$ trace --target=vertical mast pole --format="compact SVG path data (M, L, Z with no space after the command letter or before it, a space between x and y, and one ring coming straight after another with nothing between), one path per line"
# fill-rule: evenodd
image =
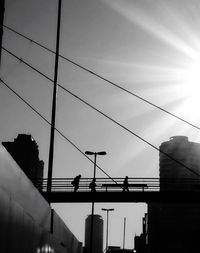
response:
M124 216L124 227L123 240L123 251L125 248L125 238L126 224L126 218Z
M50 202L51 189L52 185L52 177L53 165L54 145L54 141L55 125L56 107L57 87L58 68L59 52L60 32L61 11L61 8L62 0L58 0L58 7L57 26L56 46L55 62L54 75L53 100L52 101L52 106L51 125L50 141L49 152L49 156L48 171L47 190L48 201Z
M1 51L2 46L3 30L3 22L4 18L5 4L5 0L0 0L0 66L1 64L1 53L2 49Z

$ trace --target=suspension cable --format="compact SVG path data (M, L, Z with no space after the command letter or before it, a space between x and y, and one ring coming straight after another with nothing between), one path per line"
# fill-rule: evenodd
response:
M78 67L91 74L106 82L115 87L131 95L156 108L173 117L199 130L200 130L200 127L199 127L184 119L172 113L161 107L138 95L130 91L110 80L100 75L95 72L90 70L87 68L68 58L60 54L59 53L59 57ZM52 53L55 54L55 52L47 47L36 41L24 35L5 25L3 25L4 27L13 32L35 44Z
M161 150L151 143L140 136L118 122L110 117L84 100L70 91L61 85L59 83L58 86L79 100L93 109L98 112L105 117L112 121L112 122L116 124L126 131L130 133L144 142L161 153L162 153L169 158L174 161L178 164L184 167L188 170L196 175L200 176L200 174L190 168L181 162L172 157L168 154L162 150ZM1 48L19 60L23 63L37 72L50 81L53 82L53 80L35 68L28 64L23 60L20 58L16 56L8 50L3 47Z
M2 83L11 91L21 100L32 110L48 124L51 125L51 123L40 113L23 98L3 80L0 77L0 82ZM59 130L55 127L56 132L57 132L67 141L83 155L91 162L94 164L94 161L91 159L76 145L68 138ZM104 174L114 182L117 183L111 176L104 171L101 167L96 164L97 168L101 170Z

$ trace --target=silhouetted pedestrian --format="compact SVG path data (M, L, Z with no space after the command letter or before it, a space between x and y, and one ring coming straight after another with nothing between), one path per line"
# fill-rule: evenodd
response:
M80 173L79 175L75 177L71 183L74 187L74 192L76 192L77 191L79 187L79 182L81 177Z
M128 185L128 176L126 176L123 183L123 192L127 191L128 192L129 192Z
M91 188L91 192L96 192L96 182L95 184L96 180L95 177L89 185L90 190Z

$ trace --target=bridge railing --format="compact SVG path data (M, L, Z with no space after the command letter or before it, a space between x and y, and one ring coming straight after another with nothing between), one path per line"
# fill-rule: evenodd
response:
M144 192L151 191L168 191L172 190L179 191L200 191L200 179L196 179L186 178L182 179L178 178L163 178L165 179L157 178L128 178L128 187L129 191L146 191ZM96 178L96 192L119 192L123 190L123 186L124 178ZM74 192L74 187L72 184L73 178L52 178L52 192ZM90 184L93 178L81 178L79 184L78 192L90 192L89 184ZM34 184L40 191L45 192L47 191L47 177L42 179L32 179Z

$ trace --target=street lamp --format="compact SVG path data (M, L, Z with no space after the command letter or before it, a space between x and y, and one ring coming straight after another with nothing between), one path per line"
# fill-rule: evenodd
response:
M85 154L88 155L94 155L94 174L93 178L95 179L96 173L96 159L97 155L104 155L108 154L104 151L96 152L89 151L86 151Z
M85 154L88 155L94 155L94 173L93 180L95 179L96 175L96 161L97 155L104 155L108 154L104 151L96 152L89 151L85 151ZM94 201L93 199L92 204L91 220L91 226L90 241L90 253L94 252L93 251L92 249L93 243L92 244L93 238L93 226L94 210Z
M108 225L109 215L109 211L114 211L114 208L106 209L107 208L103 208L100 210L108 212L107 213L107 222L106 235L106 251L108 248Z

